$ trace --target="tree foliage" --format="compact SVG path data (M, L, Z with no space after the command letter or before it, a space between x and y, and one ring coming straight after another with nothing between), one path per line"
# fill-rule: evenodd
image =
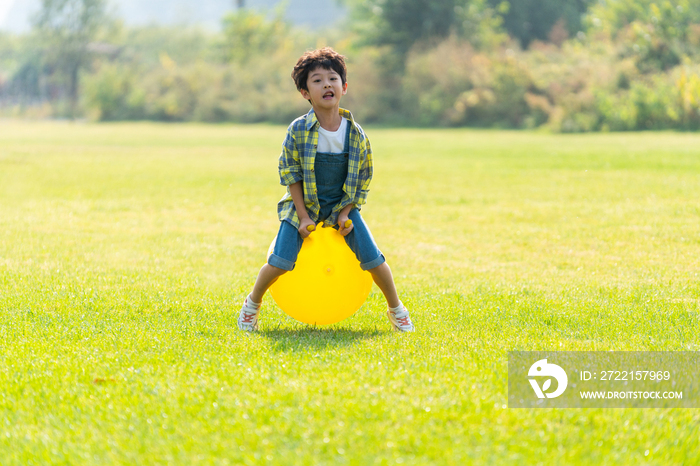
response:
M476 46L484 45L492 40L499 27L498 19L485 0L365 0L354 4L353 16L365 43L380 46L389 46L401 57L405 57L415 44L436 42L451 35L455 35L468 40Z
M345 3L352 13L346 28L312 32L281 21L281 11L274 17L243 9L224 17L220 33L181 27L114 27L104 9L106 0L44 0L32 35L20 36L0 35L0 115L83 116L101 120L146 119L176 121L288 122L308 109L308 103L297 94L289 74L297 58L305 51L329 44L347 56L349 89L343 103L363 122L434 126L490 126L524 128L544 126L557 132L646 129L700 129L700 0L600 0L583 12L592 0L359 0ZM513 46L517 39L524 47Z
M565 38L574 36L583 29L582 16L594 0L489 0L490 4L502 13L504 27L510 35L518 40L523 48L527 48L532 41L537 40L546 42L551 40L560 41Z
M75 118L79 91L80 71L89 64L89 51L88 46L90 42L96 39L100 30L108 21L106 10L106 0L42 0L41 8L34 20L34 25L44 52L43 58L46 66L53 70L57 78L67 89L67 95L70 102L71 116Z
M619 43L622 55L635 57L640 68L645 71L664 70L680 64L684 57L697 56L700 43L700 0L609 0L592 6L588 20L588 25L591 32L600 31Z
M241 9L223 18L223 36L222 51L225 60L231 62L246 62L255 56L268 55L274 52L291 33L289 26L279 15L271 20L266 19L263 15L255 13L247 9Z

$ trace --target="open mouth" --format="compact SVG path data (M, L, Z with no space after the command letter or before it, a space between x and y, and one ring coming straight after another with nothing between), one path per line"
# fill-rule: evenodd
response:
M332 92L328 92L323 95L323 99L332 99L334 97L334 93Z

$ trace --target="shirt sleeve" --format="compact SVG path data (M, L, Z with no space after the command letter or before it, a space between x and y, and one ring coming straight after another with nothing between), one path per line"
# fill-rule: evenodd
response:
M373 161L371 145L369 139L365 137L361 149L363 154L358 179L358 189L353 203L358 206L365 204L369 190L369 186L373 175Z
M299 181L303 180L303 175L299 152L297 148L293 129L291 125L288 129L280 156L278 165L280 180L280 184L284 186L289 186Z

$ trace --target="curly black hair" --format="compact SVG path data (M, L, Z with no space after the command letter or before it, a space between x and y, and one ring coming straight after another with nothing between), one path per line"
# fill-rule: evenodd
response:
M309 72L319 67L329 70L335 71L341 78L342 84L346 84L346 77L347 71L345 63L345 57L339 54L330 47L326 47L312 51L306 52L300 57L295 66L291 75L298 90L304 90L308 91L307 82Z

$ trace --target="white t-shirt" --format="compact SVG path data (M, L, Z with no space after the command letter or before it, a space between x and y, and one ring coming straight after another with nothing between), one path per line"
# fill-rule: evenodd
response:
M342 118L341 123L337 131L333 132L326 130L319 126L319 134L317 152L336 154L344 153L343 152L348 121L346 118Z

